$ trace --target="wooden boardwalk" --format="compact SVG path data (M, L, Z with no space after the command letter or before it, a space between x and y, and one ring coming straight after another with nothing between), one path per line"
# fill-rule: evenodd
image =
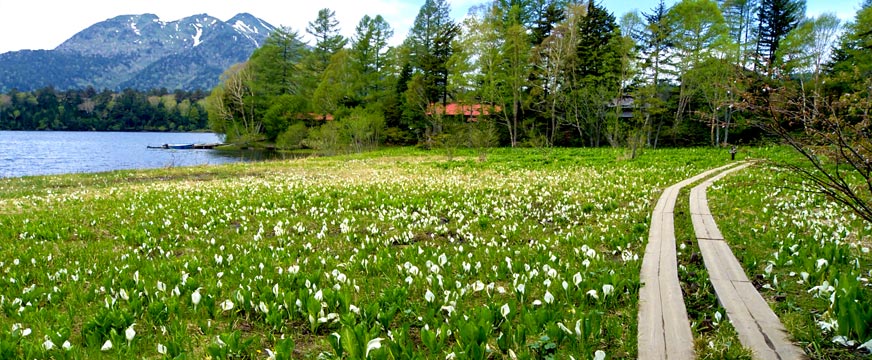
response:
M744 164L723 172L693 188L690 195L690 210L693 225L710 279L720 302L726 310L728 317L735 328L742 344L751 350L755 359L804 359L805 356L801 349L789 341L786 330L764 299L749 280L740 264L725 241L716 224L707 204L706 190L711 184L732 172L744 169L751 164Z
M638 319L638 359L695 359L693 338L679 281L677 269L676 242L674 231L674 207L680 190L684 187L707 177L714 173L730 168L733 164L710 170L671 186L665 189L652 212L648 243L645 250L640 277L641 283Z

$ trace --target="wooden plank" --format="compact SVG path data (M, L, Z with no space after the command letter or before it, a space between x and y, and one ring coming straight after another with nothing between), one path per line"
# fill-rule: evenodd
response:
M709 170L691 178L682 181L665 189L659 198L652 212L648 241L645 250L640 277L642 284L639 303L637 344L639 350L638 359L695 359L693 338L678 277L676 241L674 231L674 207L681 188L709 176L714 173L732 167L732 164L720 168Z
M695 235L697 239L711 239L707 231L703 217L703 215L695 214L691 214L691 222L693 226Z
M714 182L730 173L746 168L745 164L722 172L692 189L690 200L692 222L709 276L720 303L726 309L727 315L737 332L741 343L752 351L754 358L767 360L802 359L804 355L800 348L791 343L783 326L778 318L760 294L749 281L739 262L726 242L708 208L705 191Z

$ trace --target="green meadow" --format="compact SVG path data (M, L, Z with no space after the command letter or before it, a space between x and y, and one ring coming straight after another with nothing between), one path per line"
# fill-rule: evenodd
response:
M0 358L173 358L480 359L550 359L635 358L640 350L636 346L640 267L648 235L649 215L663 188L708 169L729 163L729 154L721 149L649 150L631 161L621 149L495 149L481 162L477 153L459 151L450 159L434 150L390 149L366 154L216 166L0 179ZM863 356L856 347L872 338L868 325L872 318L870 278L870 228L842 207L799 186L787 186L790 175L763 162L718 183L710 190L710 205L734 251L798 343L813 357ZM712 321L718 308L714 296L699 296L701 304L691 306L702 357L744 353L724 320ZM751 148L739 157L784 156L785 149Z

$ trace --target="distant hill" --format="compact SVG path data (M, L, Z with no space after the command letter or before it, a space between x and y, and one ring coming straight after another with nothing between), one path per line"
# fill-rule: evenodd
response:
M241 13L225 22L205 14L191 16L177 21L165 22L152 14L120 16L97 23L78 33L53 50L25 50L0 54L0 93L14 88L25 91L52 86L61 90L87 87L115 89L133 88L142 90L159 88L191 90L200 89L208 90L215 86L221 73L232 64L247 60L254 50L262 44L275 27L251 14Z

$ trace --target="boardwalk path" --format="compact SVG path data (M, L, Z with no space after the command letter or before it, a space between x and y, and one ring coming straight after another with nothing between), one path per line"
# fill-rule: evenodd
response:
M714 173L731 168L732 164L719 168L710 170L671 186L664 191L652 212L648 243L644 255L640 277L642 284L638 317L638 339L639 359L691 359L695 358L693 338L677 273L676 241L674 231L674 207L681 188L705 178Z
M709 276L720 302L725 309L730 320L738 333L741 343L752 351L755 359L804 359L803 351L788 340L786 330L777 317L750 281L720 232L708 207L706 189L714 182L732 172L741 170L751 164L745 164L723 172L693 188L690 195L690 210L693 225Z

